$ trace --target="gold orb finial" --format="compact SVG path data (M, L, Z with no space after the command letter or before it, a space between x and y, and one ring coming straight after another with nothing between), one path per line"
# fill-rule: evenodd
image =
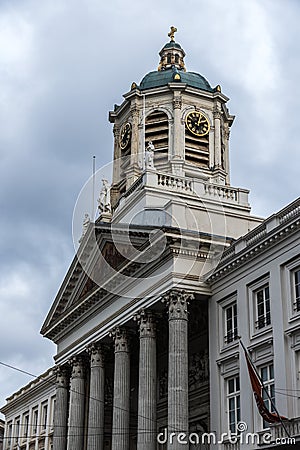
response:
M170 36L171 41L175 41L174 35L176 31L177 33L177 28L173 26L171 26L170 29L171 30L168 34L169 38Z

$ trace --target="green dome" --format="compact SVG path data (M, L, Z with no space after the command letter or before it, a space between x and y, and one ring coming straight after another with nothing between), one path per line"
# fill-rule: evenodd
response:
M176 41L171 41L167 43L163 48L164 49L169 48L173 48L182 49L181 45L180 44L175 42Z
M187 84L189 86L197 88L205 91L214 92L208 81L201 75L197 73L193 72L184 72L183 70L171 69L166 69L168 70L154 71L150 72L144 76L140 84L139 89L144 90L158 87L165 86L169 83L175 82L179 82ZM181 77L178 80L178 74Z

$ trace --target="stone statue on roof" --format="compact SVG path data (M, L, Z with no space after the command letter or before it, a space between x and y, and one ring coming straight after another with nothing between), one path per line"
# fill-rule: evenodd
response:
M107 179L102 179L102 183L103 183L97 202L98 202L98 208L101 213L111 213L111 208L110 191L111 187Z
M81 243L88 229L90 222L91 222L90 217L88 213L85 213L83 221L82 230L82 234L78 242Z

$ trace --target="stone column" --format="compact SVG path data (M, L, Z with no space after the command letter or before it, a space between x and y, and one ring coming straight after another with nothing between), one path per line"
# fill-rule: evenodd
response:
M62 366L56 368L56 396L54 416L54 425L53 446L53 450L66 450L67 438L68 412L68 399L69 377L69 373L67 368Z
M171 160L172 172L175 175L184 176L184 172L183 170L185 150L184 135L184 126L181 121L181 117L182 99L181 92L175 90L173 93L173 141L169 142L170 153L169 158ZM171 141L171 134L169 140Z
M70 363L72 367L72 371L70 387L70 401L69 422L68 437L67 450L82 450L84 441L84 428L85 406L85 389L84 366L84 361L82 357L76 356L71 359Z
M175 91L173 93L173 110L174 122L173 145L173 149L172 156L178 159L184 159L184 147L182 144L182 138L181 140L182 134L181 113L182 101L181 92Z
M188 376L188 301L192 299L193 295L189 294L184 291L172 290L165 295L163 300L168 304L169 310L169 352L168 375L168 434L173 433L177 433L171 443L168 439L168 450L181 450L186 449L186 444L180 444L177 439L178 433L188 433Z
M88 429L88 435L87 446L88 450L103 450L104 422L104 388L105 384L104 369L104 361L103 352L100 344L93 344L86 349L90 355L90 365L91 369L90 374L89 408Z
M131 104L132 126L131 149L130 161L130 165L126 172L127 178L126 189L128 189L141 174L141 169L138 164L139 156L138 154L139 150L139 110L137 104Z
M136 104L135 104L131 106L132 124L132 128L131 149L131 164L133 165L137 164L138 161L137 156L139 148L139 126L138 128L139 122L139 110Z
M112 442L112 450L129 450L129 444L130 396L130 365L129 342L127 331L118 327L110 334L113 336L115 345L115 358L114 381L113 408Z
M119 196L119 191L118 184L120 181L120 171L121 171L120 167L122 162L121 155L121 151L119 142L120 132L120 128L115 125L114 125L113 129L114 139L114 151L113 174L113 180L110 192L112 210L114 208L118 200Z
M214 119L215 139L215 159L214 164L215 168L221 168L221 112L217 110L215 110L213 114L214 115Z
M156 438L157 429L156 428L156 342L156 328L154 319L151 313L142 311L137 318L139 322L140 343L139 362L139 380L138 403L138 425L137 448L140 450L156 450L157 443Z

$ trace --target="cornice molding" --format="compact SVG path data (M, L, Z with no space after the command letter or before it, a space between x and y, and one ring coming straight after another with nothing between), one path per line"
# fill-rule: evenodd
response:
M229 273L244 265L254 258L268 249L273 247L283 240L296 232L300 229L300 221L299 219L289 224L284 223L267 234L261 236L256 242L251 244L236 254L234 251L237 246L238 241L231 245L233 246L227 250L226 261L221 262L218 269L211 276L208 281L213 283ZM242 239L246 240L248 235L244 235ZM254 229L249 235L256 231ZM230 255L230 251L232 251L232 255Z

